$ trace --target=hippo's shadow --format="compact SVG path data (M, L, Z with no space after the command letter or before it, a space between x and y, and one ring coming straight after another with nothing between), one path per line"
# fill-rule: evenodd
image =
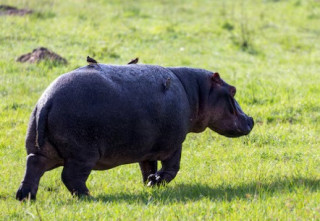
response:
M236 198L243 198L252 199L259 196L260 193L267 193L273 195L273 194L285 191L293 191L294 188L304 187L310 191L315 191L319 189L320 185L320 179L293 178L291 179L277 180L270 183L266 183L254 182L239 186L235 186L221 185L215 188L198 183L192 184L178 184L174 186L167 185L169 186L154 191L146 191L135 194L123 192L114 194L103 194L86 199L90 201L92 200L96 201L113 202L125 201L128 203L136 203L147 204L153 202L155 202L163 204L175 202L197 201L207 197L211 200L218 200L230 201Z

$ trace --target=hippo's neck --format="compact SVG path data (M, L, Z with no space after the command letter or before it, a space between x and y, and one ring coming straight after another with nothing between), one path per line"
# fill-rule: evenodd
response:
M210 89L210 76L211 72L201 69L183 67L167 68L172 71L177 77L181 82L186 92L189 102L191 113L189 121L189 132L197 132L195 133L201 132L207 128L209 119L207 113L206 115L207 109L208 97Z

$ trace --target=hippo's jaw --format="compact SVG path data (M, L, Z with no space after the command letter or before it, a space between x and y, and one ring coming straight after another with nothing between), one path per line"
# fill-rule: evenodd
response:
M254 122L253 118L248 116L244 114L240 115L242 116L236 116L232 119L230 120L226 120L221 124L213 124L209 125L209 128L214 131L221 135L232 138L248 135L252 130L254 126Z

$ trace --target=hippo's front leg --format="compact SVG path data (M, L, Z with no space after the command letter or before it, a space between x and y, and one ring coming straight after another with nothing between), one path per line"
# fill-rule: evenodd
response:
M148 178L149 181L148 186L163 185L170 182L170 181L174 179L180 167L181 151L181 145L169 158L163 161L161 161L162 165L162 166L161 170L160 170L154 174L151 174Z
M157 171L157 161L147 161L149 160L145 161L139 162L140 167L143 178L144 185L145 184L147 184L148 178L151 174L155 174Z

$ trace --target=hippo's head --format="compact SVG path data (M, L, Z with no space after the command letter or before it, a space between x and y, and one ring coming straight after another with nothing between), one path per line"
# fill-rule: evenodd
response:
M230 137L237 137L249 134L252 129L254 125L253 118L246 115L241 109L234 97L236 93L236 88L228 84L221 79L218 73L214 73L211 78L211 84L212 84L209 96L209 113L210 118L208 124L209 128L218 133L225 136Z

